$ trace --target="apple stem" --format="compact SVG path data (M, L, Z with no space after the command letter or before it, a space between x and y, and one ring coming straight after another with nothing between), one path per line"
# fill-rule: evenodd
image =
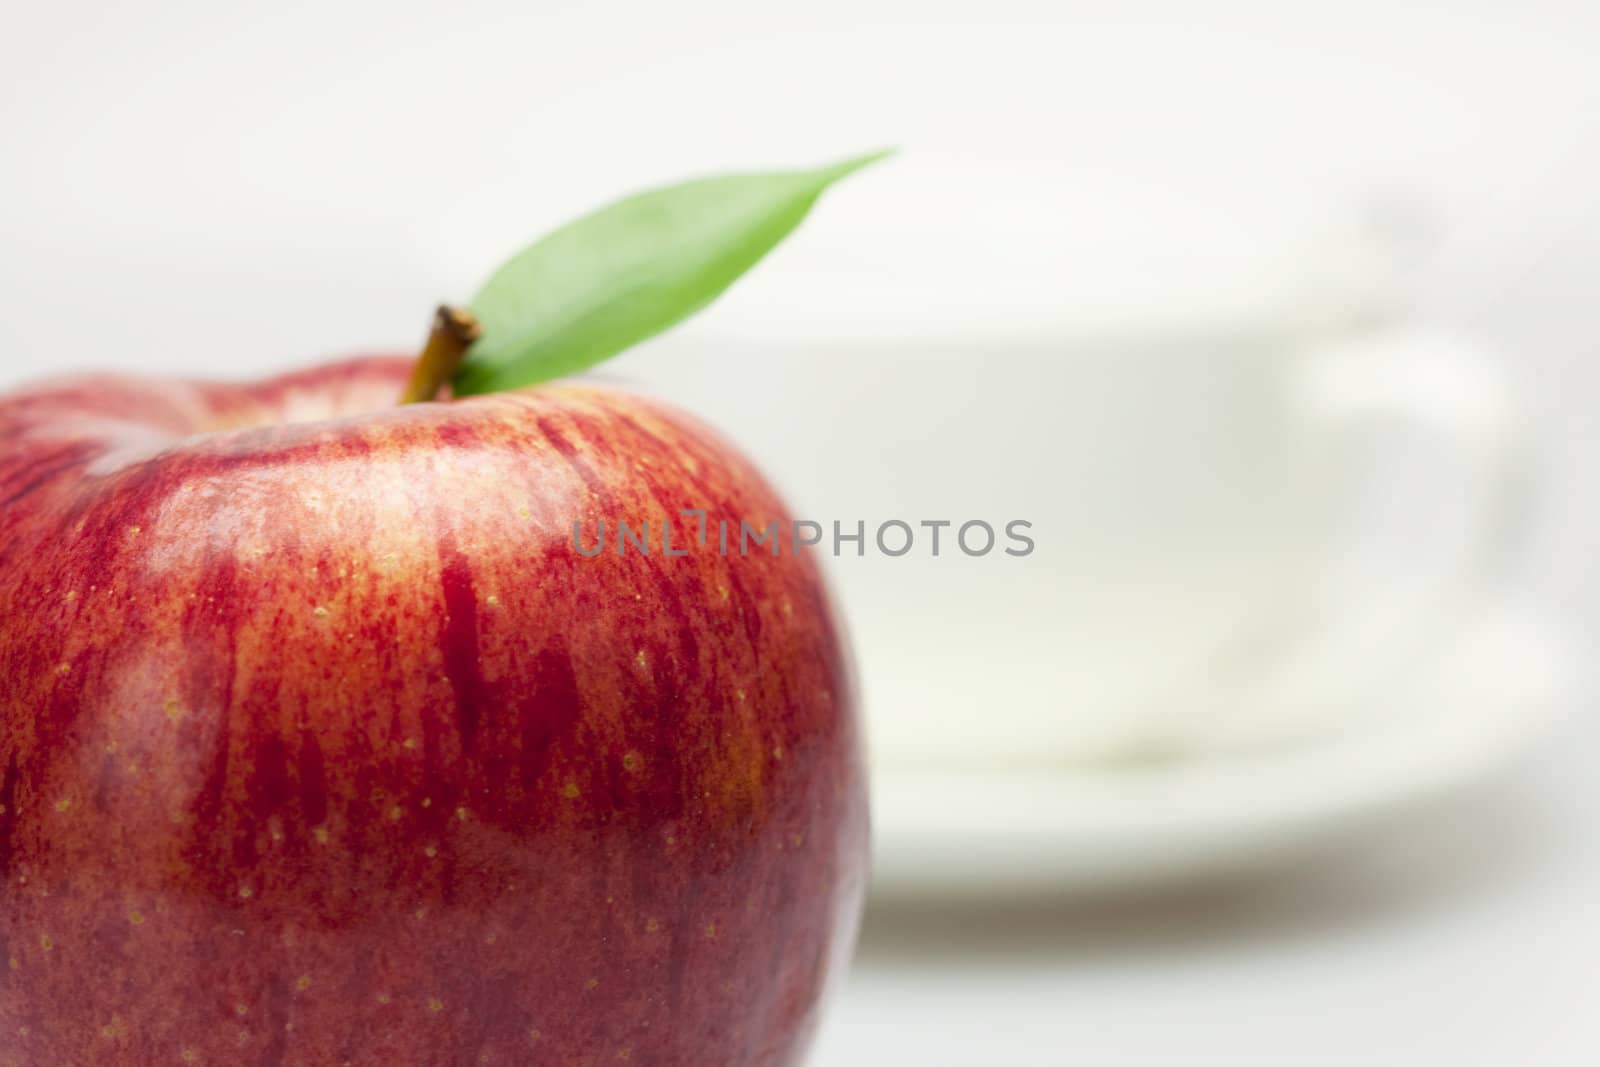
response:
M442 305L437 309L429 337L401 399L402 404L433 401L437 399L442 389L451 382L468 349L481 335L481 326L474 313L464 308Z

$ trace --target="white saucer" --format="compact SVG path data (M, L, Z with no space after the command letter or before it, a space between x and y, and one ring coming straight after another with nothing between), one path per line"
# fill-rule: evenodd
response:
M1255 754L1120 767L1009 768L1003 765L939 771L878 770L874 778L874 894L889 898L1034 892L1086 893L1195 880L1268 863L1391 818L1404 810L1490 778L1517 761L1560 718L1574 665L1560 629L1520 605L1505 603L1485 611L1385 698L1381 707L1346 734Z

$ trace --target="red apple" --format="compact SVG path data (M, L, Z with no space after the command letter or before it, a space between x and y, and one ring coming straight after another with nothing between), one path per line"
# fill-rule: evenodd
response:
M576 552L572 527L671 518L684 546L682 508L759 525L787 515L764 479L719 436L660 402L576 384L396 407L409 360L342 362L249 387L97 377L31 388L0 400L0 1063L5 1067L611 1065L710 1067L796 1064L852 937L864 880L865 807L852 676L839 627L813 560L789 551L720 554L713 541L682 556Z

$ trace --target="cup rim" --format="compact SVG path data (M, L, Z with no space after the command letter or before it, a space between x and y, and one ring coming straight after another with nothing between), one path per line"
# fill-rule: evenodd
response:
M1310 190L1265 179L1251 185L1166 174L1077 173L1059 165L1004 168L946 160L897 177L869 172L828 196L811 218L746 279L685 328L697 337L733 340L776 336L821 342L975 338L1119 341L1234 332L1314 333L1403 314L1408 306L1405 280L1410 254L1374 196L1337 190Z

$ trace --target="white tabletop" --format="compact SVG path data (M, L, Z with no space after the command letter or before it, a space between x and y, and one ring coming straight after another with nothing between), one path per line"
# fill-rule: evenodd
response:
M1297 871L1161 899L1081 904L997 900L992 907L870 911L858 963L827 1018L814 1067L1065 1064L1126 1065L1419 1065L1592 1064L1600 1060L1600 1026L1591 1025L1600 951L1594 902L1600 899L1600 837L1591 814L1600 802L1600 729L1585 724L1512 780L1392 828L1382 839L1354 842Z

